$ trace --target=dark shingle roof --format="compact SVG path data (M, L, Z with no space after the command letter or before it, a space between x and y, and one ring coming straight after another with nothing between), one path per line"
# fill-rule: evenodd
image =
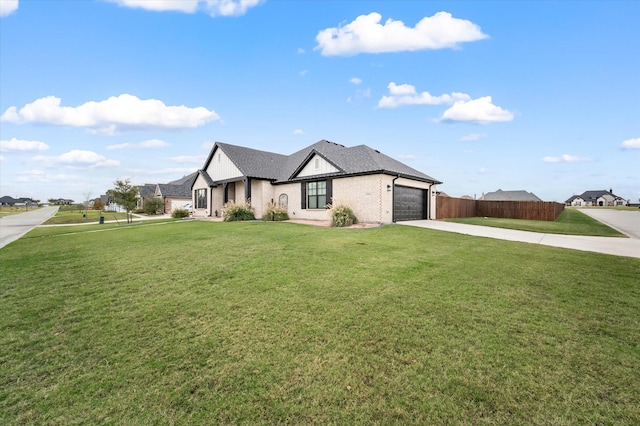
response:
M211 160L216 149L221 149L244 175L256 178L268 179L278 183L282 183L299 180L294 176L314 154L318 154L337 167L339 171L330 175L341 176L378 173L397 175L427 182L442 183L435 179L371 148L363 145L348 147L325 140L320 141L290 155L289 156L222 143L217 143L206 162L204 168L206 169Z
M588 202L595 202L596 200L604 195L609 195L615 198L619 198L610 191L604 190L592 190L590 191L586 191L582 194L580 196L582 199Z
M150 197L154 196L156 187L156 184L143 184L145 185L138 186L139 191L139 195L144 198L145 197Z
M488 193L483 195L482 199L489 201L543 201L533 193L522 190L505 191L498 189L497 191Z
M190 198L192 185L198 175L198 172L195 172L182 178L171 182L167 184L158 184L158 187L162 196L167 197L183 197Z

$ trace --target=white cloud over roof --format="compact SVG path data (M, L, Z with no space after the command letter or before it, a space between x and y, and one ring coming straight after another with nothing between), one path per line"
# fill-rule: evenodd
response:
M145 9L146 10L163 12L164 11L170 11L188 13L194 13L200 10L204 11L213 17L218 16L240 16L245 14L247 10L260 4L263 0L106 0L124 7Z
M491 96L486 96L477 99L456 101L450 108L445 111L439 121L446 122L470 122L482 124L497 122L505 122L512 121L514 117L513 113L493 104Z
M559 156L547 156L543 158L543 162L552 163L568 162L569 163L590 161L590 159L586 157L582 157L566 154Z
M80 150L72 150L58 156L36 156L32 160L50 166L56 166L85 167L91 168L102 167L115 167L120 165L119 161L109 159L92 151Z
M621 147L627 149L640 149L640 138L631 138L633 139L629 139L622 142Z
M322 55L327 56L337 55L344 56L355 55L361 53L377 53L452 48L457 47L460 43L480 40L489 37L481 31L479 26L468 20L454 18L449 12L439 12L430 17L424 17L413 27L407 27L403 22L390 19L381 24L382 16L378 13L374 12L367 15L358 16L354 21L345 25L325 29L319 32L316 37L318 44L315 49L320 50Z
M390 95L382 97L378 103L378 107L383 108L393 108L405 105L429 105L452 104L457 101L462 100L470 100L471 98L468 94L456 92L449 94L445 94L438 96L432 96L429 92L425 91L418 94L414 86L409 84L404 84L398 85L394 82L390 82L388 86Z
M127 143L112 145L107 146L107 149L111 150L130 149L146 149L161 148L170 145L166 142L158 139L152 139L136 143Z
M61 98L50 96L37 99L19 109L14 106L9 107L0 117L0 121L15 123L32 123L84 128L98 133L113 134L119 132L132 130L170 129L195 128L220 118L215 112L202 107L191 108L184 106L167 106L161 101L153 99L142 100L135 96L127 94L123 94L100 102L90 101L76 107L61 106Z
M0 17L8 16L17 10L19 6L19 1L17 0L0 0Z
M20 140L16 138L12 138L11 140L0 140L0 152L18 152L41 151L47 150L50 148L46 143L38 141L34 141Z

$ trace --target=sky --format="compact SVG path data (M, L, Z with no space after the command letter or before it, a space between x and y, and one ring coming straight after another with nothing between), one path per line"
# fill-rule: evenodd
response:
M202 168L210 149L216 141L289 155L324 138L346 146L367 145L443 182L437 189L451 196L477 196L500 189L529 191L546 201L562 201L583 191L605 189L633 202L640 200L640 1L457 1L151 0L0 0L0 196L73 199L78 202L104 194L119 179L130 179L133 184L167 183Z

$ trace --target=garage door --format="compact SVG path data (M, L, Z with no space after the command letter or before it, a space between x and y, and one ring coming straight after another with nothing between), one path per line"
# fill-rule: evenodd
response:
M394 203L394 221L419 220L426 219L426 198L427 190L423 189L413 188L401 186L395 186Z

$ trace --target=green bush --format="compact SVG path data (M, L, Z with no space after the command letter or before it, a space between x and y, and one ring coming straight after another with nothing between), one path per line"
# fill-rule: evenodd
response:
M238 221L255 220L255 216L252 208L249 202L229 202L224 205L222 210L223 216L223 220L227 222Z
M184 209L175 209L174 211L173 209L172 216L174 218L182 218L189 217L190 214L188 210Z
M154 197L145 197L143 205L143 209L144 213L149 214L153 214L154 216L157 212L161 210L163 206L163 202L161 199Z
M282 207L275 203L271 202L268 204L262 219L262 220L267 221L277 221L290 220L286 208Z
M330 209L331 213L331 227L343 227L350 226L354 224L358 223L357 219L352 209L346 205L343 204L331 205Z

